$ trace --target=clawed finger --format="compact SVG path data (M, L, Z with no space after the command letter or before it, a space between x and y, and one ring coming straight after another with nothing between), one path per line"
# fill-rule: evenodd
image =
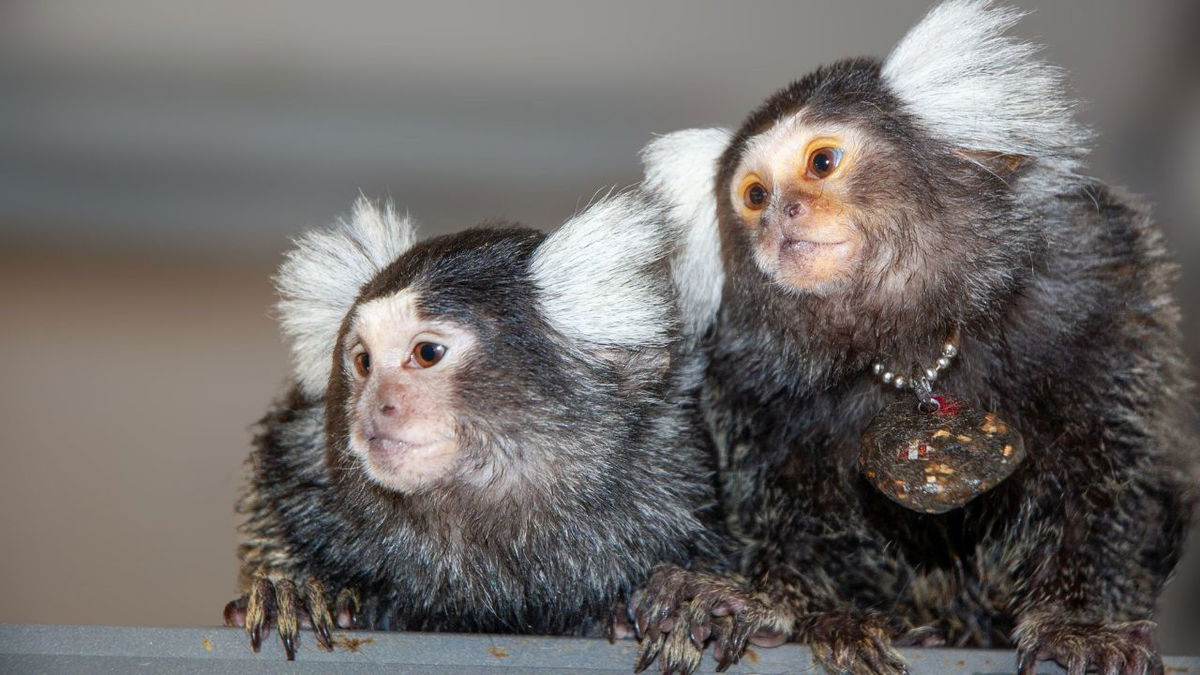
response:
M260 650L263 636L274 618L275 597L274 588L269 579L259 576L251 582L245 617L245 627L250 639L252 648L256 653Z
M663 638L661 636L654 638L644 637L641 643L638 656L635 662L634 673L640 673L653 664L660 652L662 647Z
M252 649L256 652L260 651L263 638L272 627L276 628L288 660L294 660L299 646L301 628L312 628L318 645L325 650L333 650L332 632L335 626L334 614L330 610L327 596L321 583L309 577L300 588L289 578L273 579L260 573L250 581L246 595L227 604L224 610L225 625L243 626L248 635ZM352 592L343 591L338 598L344 604L338 611L339 617L344 612L348 618L357 614L358 596Z
M300 601L296 585L291 581L284 578L275 583L277 629L289 661L294 660L299 632L299 619L297 611Z
M327 651L331 651L333 647L331 634L334 628L334 620L331 614L323 586L317 581L311 577L306 580L304 588L305 608L311 621L311 625L319 645Z

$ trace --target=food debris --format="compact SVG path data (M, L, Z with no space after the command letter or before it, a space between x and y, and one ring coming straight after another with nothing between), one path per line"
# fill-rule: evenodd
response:
M498 658L506 658L509 656L508 652L505 648L497 646L492 646L487 649L492 656Z
M358 652L363 645L374 644L374 638L368 638L339 637L334 639L334 646L349 652Z
M206 652L213 652L213 643L208 636L203 637L201 642L203 647Z
M992 413L985 414L984 423L980 426L980 430L989 435L998 434L1002 434L1007 432L1007 425L1002 422Z

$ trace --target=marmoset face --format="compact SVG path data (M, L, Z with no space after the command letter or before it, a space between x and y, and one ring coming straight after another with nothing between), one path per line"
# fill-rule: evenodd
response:
M864 135L847 126L810 124L798 116L749 139L729 185L729 199L746 235L750 238L754 259L761 270L779 283L798 291L824 293L837 289L857 273L862 261L864 244L863 219L854 203L851 180L861 155L867 150Z
M371 479L385 487L407 494L452 475L462 462L462 450L456 432L455 375L471 357L476 343L472 331L456 323L423 317L417 310L416 293L407 289L391 295L370 300L357 307L343 342L341 368L349 385L346 411L349 421L349 449L361 462Z

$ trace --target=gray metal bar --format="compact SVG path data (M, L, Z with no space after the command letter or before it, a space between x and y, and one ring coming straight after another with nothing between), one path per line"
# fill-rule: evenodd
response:
M636 644L629 640L610 645L606 641L560 637L410 633L338 632L336 650L331 653L318 649L310 632L303 634L296 662L287 663L277 637L265 641L261 653L252 653L243 630L226 628L141 628L98 626L53 626L0 624L0 673L121 673L137 671L161 673L226 673L327 672L334 666L341 673L379 672L382 665L391 673L538 673L561 672L581 675L592 673L631 673ZM944 649L901 649L915 673L1006 673L1014 671L1014 654L1004 651ZM816 672L807 647L787 645L774 649L752 649L731 672L774 674ZM1167 673L1200 673L1200 657L1168 657ZM1062 673L1054 664L1042 664L1038 673ZM702 671L711 673L715 663L706 655Z

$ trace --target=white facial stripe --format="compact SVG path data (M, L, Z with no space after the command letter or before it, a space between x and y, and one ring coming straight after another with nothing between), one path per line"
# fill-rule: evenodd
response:
M814 139L829 137L842 139L841 147L849 157L862 151L866 144L862 133L853 127L836 124L824 124L818 127L805 121L803 109L764 132L749 139L730 189L736 192L732 196L735 204L740 202L742 196L736 193L741 187L741 180L747 173L754 172L769 186L772 194L776 194L787 187L786 183L807 160L805 150Z
M404 289L392 295L373 299L359 306L347 338L348 343L343 346L348 356L356 340L363 342L372 354L372 368L401 367L416 344L426 341L442 344L447 347L445 364L459 359L475 344L468 329L453 323L422 318L417 307L420 294L412 289Z
M791 161L792 157L803 151L805 145L812 136L805 132L806 128L802 120L802 110L760 134L748 140L738 172L739 177L750 171L758 172L762 179L772 181L772 192L776 191L779 186L773 174L779 170L781 162Z
M423 328L416 307L417 294L409 288L392 295L371 300L359 306L348 338L361 340L372 355L372 368L379 369L402 365L403 361L392 363L398 359L407 358L409 351L407 347L411 340L411 336Z

